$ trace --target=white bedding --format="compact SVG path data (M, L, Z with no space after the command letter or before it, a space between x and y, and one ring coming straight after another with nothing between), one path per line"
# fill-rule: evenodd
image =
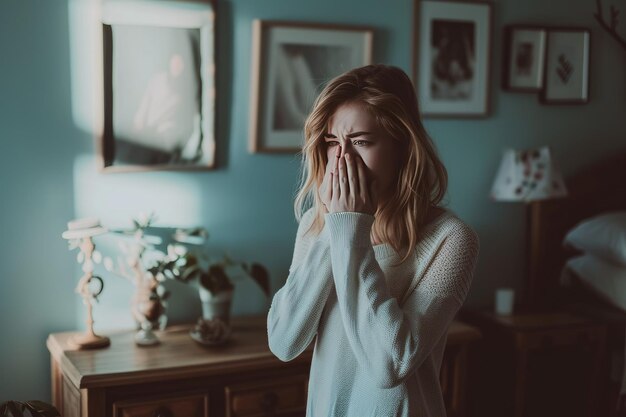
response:
M581 281L596 292L599 296L612 305L626 312L626 268L622 266L609 262L589 254L585 254L569 259L566 264L561 278L562 284L569 284L572 278L569 271L573 271Z

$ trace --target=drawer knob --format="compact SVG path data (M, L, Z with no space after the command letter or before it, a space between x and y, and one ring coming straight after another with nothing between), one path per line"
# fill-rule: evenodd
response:
M268 392L263 395L263 396L260 402L262 410L265 412L273 411L275 409L278 402L278 397L276 393L274 392Z
M156 410L155 411L153 415L155 417L174 417L173 413L166 407L165 406L161 406Z

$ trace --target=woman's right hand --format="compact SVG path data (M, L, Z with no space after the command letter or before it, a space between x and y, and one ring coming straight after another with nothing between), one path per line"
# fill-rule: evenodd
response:
M333 175L337 175L336 174L338 167L338 161L340 156L341 150L341 146L336 146L336 152L330 154L335 157L330 157L327 164L325 174L323 180L318 189L318 192L321 200L324 205L325 213L328 213L328 209L332 196L332 183Z

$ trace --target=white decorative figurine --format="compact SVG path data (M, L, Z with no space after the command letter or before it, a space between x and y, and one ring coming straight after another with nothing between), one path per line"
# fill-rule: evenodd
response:
M107 229L101 226L99 220L95 218L85 218L73 220L68 223L68 230L62 233L63 238L69 240L69 250L79 247L80 251L77 256L77 261L82 264L82 270L85 274L81 277L75 291L82 296L83 302L87 307L87 330L85 334L74 336L69 342L80 349L89 349L100 348L109 346L110 342L108 337L96 335L93 329L92 300L97 300L97 296L103 291L103 280L99 277L93 275L94 263L99 263L102 258L100 253L95 248L92 237L106 233ZM93 287L96 282L96 288Z

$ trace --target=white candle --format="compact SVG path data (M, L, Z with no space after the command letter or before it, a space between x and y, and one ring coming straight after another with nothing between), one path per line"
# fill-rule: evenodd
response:
M499 315L510 315L513 313L514 299L514 290L511 288L498 288L495 293L495 313Z

